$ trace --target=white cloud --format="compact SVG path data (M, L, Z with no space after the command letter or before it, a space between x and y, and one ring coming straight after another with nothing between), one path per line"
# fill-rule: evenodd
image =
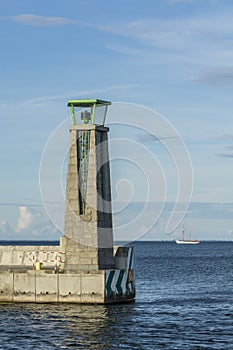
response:
M196 81L207 84L207 85L216 86L226 86L233 85L233 66L228 66L230 67L216 67L215 70L208 71L200 75L200 76Z
M113 23L101 29L116 35L123 36L129 40L123 44L116 38L106 45L108 49L134 56L147 61L151 58L151 62L156 62L188 63L194 65L200 69L201 65L204 75L206 67L213 67L211 74L214 74L215 69L220 70L224 67L232 67L233 55L232 34L233 28L232 15L232 10L223 10L217 13L209 11L200 15L192 15L191 12L188 16L176 18L144 18L126 23ZM222 75L220 71L219 80Z
M233 152L229 152L227 153L218 153L215 155L221 157L226 158L233 158Z
M55 26L71 24L75 24L76 22L70 19L62 17L49 17L41 16L30 14L21 14L21 15L9 17L10 20L26 25L41 26Z
M23 206L22 205L19 209L20 211L20 215L19 217L17 226L15 230L16 232L20 232L28 228L30 225L32 221L32 214L29 212L27 207Z
M226 142L232 141L233 143L233 135L231 134L223 134L216 138L217 141L225 141L223 142L228 141Z
M224 134L214 139L219 143L220 141L220 144L224 142L224 144L220 146L222 147L220 148L224 149L219 152L215 153L216 156L224 158L233 158L233 143L232 145L233 139L233 135L229 134ZM227 141L227 145L226 143ZM229 143L230 142L232 143Z
M8 221L0 219L0 239L40 239L38 240L45 239L50 239L54 240L59 238L60 234L58 231L43 212L36 211L30 207L24 206L19 206L19 215L18 220L16 226L7 222Z
M57 100L67 100L73 98L71 97L84 96L90 96L111 91L118 90L125 90L135 88L139 86L138 84L133 84L130 83L126 84L120 84L107 86L102 88L98 88L91 90L92 89L87 90L83 90L69 91L66 93L59 95L55 95L36 97L32 99L24 101L19 104L22 106L27 105L29 104L35 106L40 106L46 103Z

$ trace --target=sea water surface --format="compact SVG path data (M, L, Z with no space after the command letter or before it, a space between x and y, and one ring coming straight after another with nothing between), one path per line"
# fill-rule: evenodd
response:
M110 305L40 304L0 304L0 349L128 349L224 349L233 349L233 242L202 242L198 245L178 245L173 242L139 242L134 243L136 251L136 282L137 294L135 303Z

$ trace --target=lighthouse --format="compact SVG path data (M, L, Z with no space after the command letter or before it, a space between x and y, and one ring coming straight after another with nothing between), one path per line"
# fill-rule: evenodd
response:
M72 120L72 125L70 129L70 142L68 166L66 193L66 205L64 238L66 246L72 244L75 251L66 254L66 268L77 266L81 270L94 270L114 268L113 234L112 225L112 214L111 195L110 174L108 146L108 133L109 129L104 125L106 120L107 110L111 102L95 99L89 100L72 100L67 103L69 107Z

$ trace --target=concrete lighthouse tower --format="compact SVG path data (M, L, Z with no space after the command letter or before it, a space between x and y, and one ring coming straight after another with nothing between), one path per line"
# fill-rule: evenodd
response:
M66 193L66 208L64 238L65 250L72 245L72 251L66 253L66 269L77 267L82 270L93 270L114 268L111 197L110 178L109 160L108 153L108 128L104 126L108 106L111 102L94 99L90 100L74 100L67 102L70 108L72 119L72 125L70 129L70 144ZM79 110L76 114L74 110Z

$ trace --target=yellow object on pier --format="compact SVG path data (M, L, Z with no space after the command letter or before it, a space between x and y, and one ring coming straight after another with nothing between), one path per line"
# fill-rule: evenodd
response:
M43 264L40 262L36 262L36 270L41 270L41 265Z

